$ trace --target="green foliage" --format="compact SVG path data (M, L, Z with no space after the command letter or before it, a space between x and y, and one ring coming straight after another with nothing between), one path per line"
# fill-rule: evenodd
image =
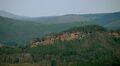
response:
M119 54L120 48L119 49L120 45L119 42L120 38L118 37L114 37L108 34L108 33L105 28L104 28L100 26L94 25L93 26L87 25L89 26L80 27L69 30L67 31L69 32L73 31L73 32L77 31L81 31L85 33L90 33L85 37L81 39L77 39L69 41L61 41L59 40L52 44L45 45L41 45L36 47L31 48L29 47L5 47L7 46L0 47L0 63L7 64L18 64L18 65L22 64L27 63L34 66L39 66L37 65L46 66L81 66L79 65L86 66L104 66L108 65L111 66L116 65L120 65L120 52Z
M66 41L62 42L60 41L52 45L42 46L32 48L28 49L27 49L29 53L33 55L33 57L39 56L36 58L32 58L35 59L36 61L34 62L39 62L40 58L42 61L42 59L46 60L44 59L51 61L52 63L52 58L54 58L57 60L53 60L59 65L59 63L65 64L63 63L65 62L67 64L71 63L71 66L73 65L76 66L81 64L86 65L90 65L94 66L99 65L110 65L112 66L112 64L119 64L120 59L118 59L118 57L114 54L116 54L114 50L116 47L113 48L112 43L108 42L107 43L105 42L104 41L108 41L108 39L107 39L101 42L100 39L103 39L103 37L101 37L101 35L97 35L93 37L95 38L90 38L92 35L91 35L87 38L85 38L81 40ZM114 39L110 39L113 40L114 42ZM96 38L99 37L99 39ZM85 43L88 42L88 44ZM109 45L109 46L107 45L108 43ZM105 39L106 37L104 36ZM96 34L92 34L94 35ZM103 35L105 34L101 34ZM36 59L39 59L37 60Z
M63 32L78 32L76 31L83 32L92 32L101 31L105 31L107 30L103 27L98 25L87 25L80 27L76 27L68 30Z
M22 49L13 47L3 46L5 47L1 47L0 50L0 55L5 55L14 54L22 52Z

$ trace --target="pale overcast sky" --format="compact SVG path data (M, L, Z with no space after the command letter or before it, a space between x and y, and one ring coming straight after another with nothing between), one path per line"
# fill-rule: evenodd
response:
M44 16L54 16L58 15L71 14L80 14L95 13L114 12L120 11L120 0L0 0L0 10L2 10L13 13L17 15L29 16L33 17Z

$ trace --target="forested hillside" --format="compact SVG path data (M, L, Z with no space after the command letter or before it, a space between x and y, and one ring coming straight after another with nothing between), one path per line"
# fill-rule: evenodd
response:
M100 26L94 25L88 25L88 26L72 28L63 32L58 33L50 35L50 37L56 36L60 36L62 35L76 33L80 32L80 36L78 33L78 38L72 38L72 40L56 40L54 41L56 42L47 44L43 43L38 43L40 44L34 47L30 47L31 44L25 47L12 47L2 46L0 49L0 64L3 66L8 66L6 65L15 66L82 66L102 66L100 65L107 66L105 65L114 66L119 66L120 64L120 48L119 50L120 44L120 31L109 31L106 29ZM40 38L39 40L35 42L39 42ZM85 37L81 37L81 35L83 36ZM65 39L69 39L69 36L68 38ZM82 31L82 35L81 33ZM45 38L44 40L46 40Z

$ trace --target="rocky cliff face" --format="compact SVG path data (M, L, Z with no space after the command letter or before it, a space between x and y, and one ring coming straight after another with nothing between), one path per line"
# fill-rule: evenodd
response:
M68 32L64 32L66 33L63 33L59 35L52 36L48 36L45 38L41 38L43 39L37 38L33 39L30 43L30 47L35 47L39 45L46 45L55 43L57 41L68 41L77 39L81 39L86 36L90 34L89 33L79 32L70 32L72 33Z
M48 36L45 38L40 38L42 39L38 38L33 38L35 39L31 40L30 45L31 49L33 47L39 46L37 45L41 46L39 45L44 45L53 44L58 41L69 41L77 39L81 39L90 35L92 33L90 32L87 33L83 32L67 32L60 34L56 35ZM107 34L113 37L119 38L120 36L120 32L107 32Z

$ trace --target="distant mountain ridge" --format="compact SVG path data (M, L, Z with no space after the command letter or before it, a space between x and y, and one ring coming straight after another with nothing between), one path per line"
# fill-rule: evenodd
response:
M84 21L93 21L98 23L102 25L107 24L115 20L120 20L120 12L117 12L113 13L106 13L92 14L69 14L60 16L56 16L42 17L31 18L30 20L35 22L47 24L52 24L50 23L54 24L65 23L77 22Z
M0 11L0 16L9 18L22 20L31 21L39 23L48 24L53 24L68 23L75 22L88 21L92 22L93 21L101 25L106 25L111 22L120 20L120 12L107 13L103 13L89 14L69 14L58 16L50 16L46 17L48 16L44 17L27 17L15 15L8 12L2 11Z
M31 18L29 17L23 16L19 16L8 12L6 11L0 10L0 16L10 18L12 19L16 19L21 20Z

